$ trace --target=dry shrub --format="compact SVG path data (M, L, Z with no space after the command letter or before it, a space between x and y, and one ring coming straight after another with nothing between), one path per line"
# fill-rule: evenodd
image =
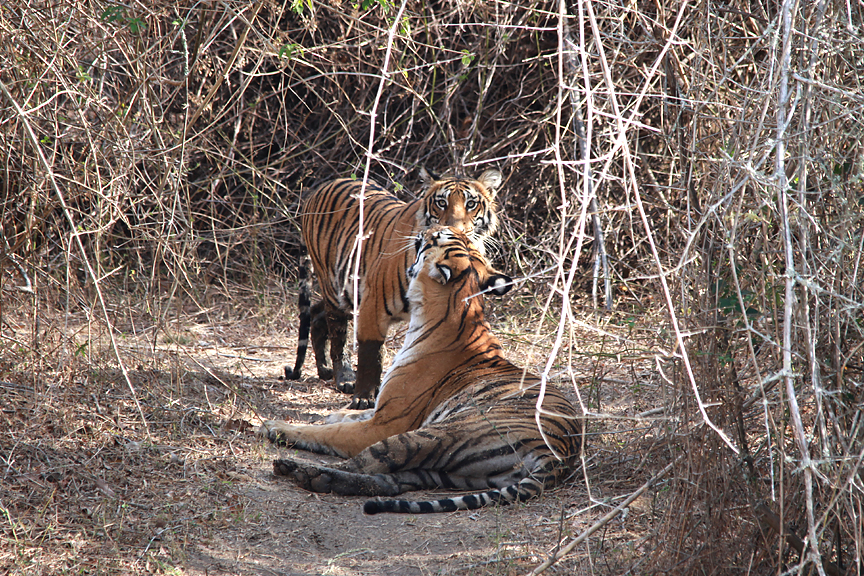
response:
M670 165L682 161L677 197L690 202L680 205L673 262L681 263L674 303L685 326L696 333L687 349L707 416L729 436L728 444L707 427L696 409L683 363L680 376L689 408L673 411L684 425L669 439L673 450L688 454L677 471L675 488L669 494L668 542L675 542L654 557L656 568L680 573L773 572L801 558L792 545L780 545L763 509L780 516L784 528L818 547L827 573L860 573L862 544L860 527L862 435L861 410L864 398L861 257L864 209L860 113L864 101L857 86L864 55L860 41L860 8L850 13L844 3L803 4L790 11L791 31L783 30L781 5L732 5L701 15L678 34L687 41L673 49L665 65L684 72L667 87L682 103L670 102L669 129L679 152ZM785 117L785 150L778 160L778 122ZM785 79L789 82L789 101L781 101ZM790 46L784 57L783 40Z
M318 180L340 175L371 176L407 199L417 187L417 167L474 174L493 164L505 172L499 257L511 273L529 276L534 293L556 292L555 307L588 290L594 237L582 235L591 198L598 199L619 313L665 310L667 295L681 327L706 416L730 438L728 443L706 425L679 347L678 401L664 408L676 425L658 430L670 452L657 455L657 470L669 454L686 453L665 493L665 520L653 536L652 569L678 573L778 570L798 557L779 549L777 537L753 511L763 500L804 538L810 532L825 559L861 572L862 352L864 210L861 85L864 63L861 5L838 1L798 4L790 14L793 33L783 29L783 15L790 9L777 2L700 2L671 6L648 2L508 3L447 1L419 2L332 2L169 3L11 2L0 10L3 95L0 99L0 201L3 310L29 309L33 335L46 336L37 311L45 305L86 312L94 323L122 324L124 308L110 309L98 292L104 287L136 302L159 326L178 307L207 310L215 287L228 299L234 281L256 287L272 272L292 277L298 242L295 216L301 194ZM3 326L1 375L7 380L50 361L58 350L77 351L62 327L50 326L51 345L23 342ZM778 118L788 118L782 162L777 159ZM662 327L667 350L676 348L672 321ZM584 130L590 166L575 134ZM784 77L792 98L782 100Z

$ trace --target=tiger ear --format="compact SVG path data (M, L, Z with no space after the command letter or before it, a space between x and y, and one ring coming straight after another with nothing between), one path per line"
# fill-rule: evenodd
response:
M512 289L513 281L508 275L500 274L494 274L485 279L481 287L483 290L501 297Z
M503 178L501 172L496 169L488 169L481 174L477 180L494 195L495 192L502 182Z
M424 188L428 188L433 182L433 181L438 179L437 175L427 170L425 166L420 168L419 174L421 181Z

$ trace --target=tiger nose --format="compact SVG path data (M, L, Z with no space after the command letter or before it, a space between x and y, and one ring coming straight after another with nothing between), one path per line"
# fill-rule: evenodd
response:
M466 228L469 223L466 218L466 214L464 208L460 206L454 206L453 209L446 214L444 225L452 227L462 232L466 232Z

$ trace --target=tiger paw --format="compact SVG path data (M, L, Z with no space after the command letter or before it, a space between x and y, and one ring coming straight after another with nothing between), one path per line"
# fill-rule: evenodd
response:
M287 445L285 428L289 426L286 422L275 420L268 420L263 422L261 426L257 429L257 434L267 439L274 444L283 445Z
M336 389L341 392L348 394L353 394L355 389L356 374L349 366L344 366L336 375L335 382Z
M330 493L332 477L323 470L313 466L305 466L289 459L279 459L273 461L273 469L274 475L288 477L299 486L307 490L319 493Z
M356 395L352 400L351 404L348 407L348 409L353 410L366 410L375 407L375 398L356 397Z
M292 460L283 459L273 460L273 471L274 475L281 476L291 476L293 471L297 469L297 463Z

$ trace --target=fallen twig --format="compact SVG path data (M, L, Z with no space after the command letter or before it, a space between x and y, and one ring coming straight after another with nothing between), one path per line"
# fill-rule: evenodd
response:
M636 491L632 494L619 505L604 516L585 531L532 571L529 576L540 574L569 553L577 546L598 530L604 526L619 514L653 485L661 478L666 475L681 458L680 456L651 478Z

